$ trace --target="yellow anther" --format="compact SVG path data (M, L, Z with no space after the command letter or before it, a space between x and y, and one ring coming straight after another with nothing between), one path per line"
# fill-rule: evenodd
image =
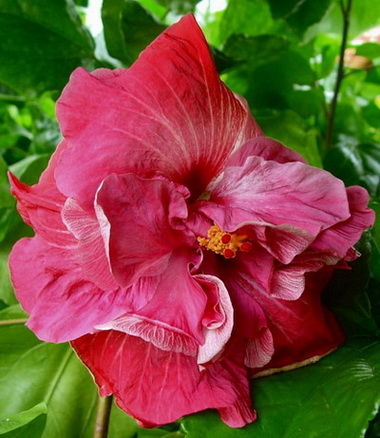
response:
M208 238L200 237L197 238L199 244L209 250L222 255L226 258L234 258L238 250L245 252L249 252L252 248L252 244L247 240L249 236L232 233L224 232L220 229L218 225L214 225L208 230L207 237Z

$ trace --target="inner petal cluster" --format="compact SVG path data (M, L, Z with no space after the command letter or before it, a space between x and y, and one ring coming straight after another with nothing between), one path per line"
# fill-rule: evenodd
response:
M215 224L216 225L211 226L207 234L207 238L203 237L196 237L199 244L207 249L224 256L227 259L235 258L238 251L249 252L252 248L252 243L248 240L248 236L244 234L240 234L227 232L222 231L219 226Z

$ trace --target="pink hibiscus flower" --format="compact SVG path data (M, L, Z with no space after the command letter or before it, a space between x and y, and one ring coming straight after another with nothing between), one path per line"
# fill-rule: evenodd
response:
M248 376L315 360L338 346L344 339L332 315L321 305L320 294L332 271L357 256L352 247L374 220L372 211L367 208L368 194L360 187L345 188L342 182L325 171L308 166L299 155L263 135L242 99L235 95L220 81L206 42L192 15L187 16L164 32L143 52L132 68L113 71L102 69L89 73L80 68L74 72L58 103L57 113L64 138L37 185L29 187L11 175L12 191L18 201L19 213L35 229L36 237L23 239L15 245L10 260L12 279L18 299L30 316L27 324L40 339L52 342L69 341L95 377L102 397L114 393L119 406L147 427L171 422L186 414L210 408L217 409L225 423L238 428L257 418L250 401Z

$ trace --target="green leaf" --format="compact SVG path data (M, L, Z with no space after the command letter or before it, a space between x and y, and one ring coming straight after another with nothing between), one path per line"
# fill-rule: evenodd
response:
M269 6L270 6L271 12L274 18L276 19L286 16L284 17L291 15L298 7L301 2L299 1L301 0L284 0L280 1L276 0L268 0Z
M380 58L380 44L376 43L366 43L362 45L357 47L356 48L356 55L361 56L363 56L371 59Z
M228 56L239 61L248 61L251 68L263 64L270 62L286 52L289 47L289 41L284 37L273 35L261 35L254 37L239 34L235 34L230 36L224 46L223 52Z
M349 27L349 40L354 38L371 28L380 24L380 2L371 0L353 0L352 5ZM331 5L324 18L313 30L315 34L328 33L342 34L342 26L343 22L341 9L340 6L340 0L331 1ZM348 0L344 0L344 4L346 4Z
M370 279L369 260L371 252L371 236L368 231L363 236L360 242L355 246L361 255L358 259L350 264L351 270L336 270L332 279L324 292L324 297L328 307L332 309L338 320L340 326L348 337L357 336L380 336L380 328L377 323L375 312L371 302L380 299L379 292L370 297L369 283Z
M278 19L279 18L284 17L290 25L301 37L307 29L312 25L319 22L323 17L331 3L332 0L321 0L317 1L313 0L285 0L281 1L275 0L269 0L269 3L273 17Z
M20 438L24 437L33 438L40 438L45 427L47 408L45 403L41 403L28 410L27 410L0 420L0 436L7 438Z
M7 324L8 321L26 317L25 313L18 304L0 311L0 384L2 396L0 400L0 411L2 416L8 418L32 407L41 402L46 403L48 410L46 428L42 436L43 438L64 437L92 438L98 399L97 391L89 372L79 360L68 344L52 344L39 341L30 330L20 324ZM129 417L114 404L111 410L109 433L109 438L135 438L138 428L135 421ZM18 438L23 438L30 435L23 435Z
M309 27L314 24L320 22L327 10L331 3L331 0L304 0L306 1L298 2L299 6L287 17L287 21L292 28L297 32L299 36L302 36Z
M370 206L375 212L376 216L374 225L372 231L372 252L370 262L370 268L372 276L378 281L380 282L380 203L375 201L371 202ZM380 314L380 308L379 310L379 316ZM379 297L380 295L379 291ZM380 297L379 298L380 303Z
M76 436L86 438L92 435L97 399L97 392L88 372L78 360L68 344L55 345L41 342L26 327L19 325L1 325L0 330L0 384L2 395L0 399L0 411L3 416L9 416L30 408L41 402L45 402L48 407L48 413L44 438L57 437L72 437L75 430ZM0 311L0 320L3 316Z
M28 93L33 95L48 89L60 89L65 85L72 70L80 64L82 58L93 56L93 44L88 32L84 30L72 2L68 0L32 0L0 0L0 82L20 93Z
M314 86L316 76L310 66L308 59L300 53L291 49L275 59L255 68L251 69L249 65L241 71L243 78L247 78L248 89L245 95L252 107L257 109L266 108L286 109L290 107L289 96L297 91L296 88L305 86L308 89Z
M9 321L25 319L28 317L27 313L23 310L19 304L15 304L8 307L4 309L0 312L0 321L2 321L2 325Z
M274 24L268 4L265 0L230 0L226 9L220 21L220 41L226 41L232 34L244 34L248 36L254 36L272 33L272 29Z
M149 14L141 5L134 1L126 0L104 0L102 7L102 17L104 28L104 35L108 51L111 56L129 65L136 60L140 52L162 32L166 27L156 22L152 15Z
M304 368L252 381L252 389L254 404L259 416L257 422L240 429L232 429L223 424L216 413L209 411L187 417L183 421L184 428L188 433L187 438L249 438L253 437L258 438L325 438L329 437L340 438L356 438L361 437L369 422L375 416L380 400L380 342L369 339L360 339L349 342L318 363Z
M36 184L38 181L41 173L47 166L50 156L49 154L45 154L41 155L31 155L24 159L16 163L9 167L10 171L25 183L29 185Z
M379 438L380 436L380 411L379 411L376 416L371 422L368 429L367 430L365 436L365 438Z
M166 8L169 9L176 14L185 14L189 12L194 12L196 5L202 0L157 0L157 2Z
M294 112L290 111L285 111L269 115L270 116L262 116L258 115L257 120L259 124L262 128L266 136L270 137L281 142L286 146L296 151L306 159L311 166L322 167L321 159L318 149L315 130L308 128L304 120Z
M324 157L324 168L329 171L339 178L343 180L347 186L359 184L364 186L374 195L378 192L380 185L380 150L379 145L367 143L358 144L356 143L343 142L331 148Z

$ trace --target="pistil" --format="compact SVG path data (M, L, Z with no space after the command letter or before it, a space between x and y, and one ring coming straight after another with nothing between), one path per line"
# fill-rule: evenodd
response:
M198 237L197 240L201 246L218 254L223 255L227 259L235 258L238 251L247 252L251 251L252 247L252 243L248 239L248 235L226 232L222 231L218 225L213 225L208 231L207 238L203 237Z

